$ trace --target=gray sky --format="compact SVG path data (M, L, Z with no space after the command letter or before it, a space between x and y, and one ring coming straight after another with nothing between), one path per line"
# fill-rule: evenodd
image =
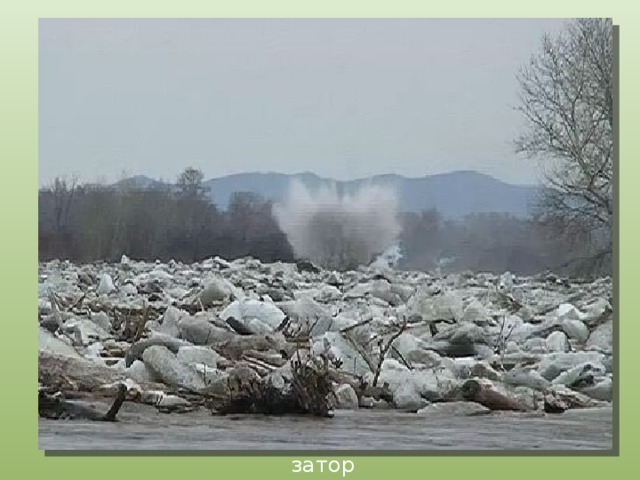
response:
M413 177L461 169L474 169L514 183L535 183L536 163L515 155L511 144L523 122L514 108L517 102L516 70L538 49L543 34L561 29L562 19L514 20L438 19L376 20L266 19L126 20L48 19L40 21L39 58L39 181L42 186L58 175L78 174L82 181L115 181L123 175L143 174L172 181L186 165L202 169L207 178L245 171L312 172L340 180L391 172Z

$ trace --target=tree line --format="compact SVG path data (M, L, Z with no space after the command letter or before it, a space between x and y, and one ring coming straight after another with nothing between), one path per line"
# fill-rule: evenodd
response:
M162 184L146 188L122 185L78 185L74 179L58 178L49 186L39 190L39 260L44 261L56 258L67 259L76 262L117 261L123 253L136 259L149 261L173 259L184 262L194 262L215 255L231 259L250 255L266 261L293 261L293 252L271 213L271 202L252 192L234 192L227 210L221 210L210 201L202 185L202 172L188 167L180 176L175 187Z
M498 273L508 271L523 275L536 274L547 270L562 274L576 276L593 276L611 274L611 255L602 255L603 245L607 246L608 238L600 236L590 229L578 224L570 226L544 215L533 215L527 218L519 218L505 213L481 213L469 215L459 220L445 219L435 208L418 213L404 213L402 220L401 246L403 257L400 263L401 268L458 272L466 270Z
M223 210L214 205L202 185L203 175L199 170L187 168L180 175L175 186L163 184L142 188L124 184L110 185L80 185L73 179L58 178L50 185L39 190L39 260L45 261L57 258L76 262L117 261L125 254L135 259L150 261L171 259L188 263L217 255L227 259L251 256L266 262L295 260L293 249L274 217L271 201L253 192L237 192L232 195L227 209ZM474 214L458 220L445 219L435 208L418 213L404 213L400 215L401 231L398 241L404 255L399 267L407 269L458 271L467 270L531 274L546 270L578 274L601 273L610 269L610 262L585 264L582 260L592 258L597 246L588 229L560 227L542 216L524 219L505 214Z

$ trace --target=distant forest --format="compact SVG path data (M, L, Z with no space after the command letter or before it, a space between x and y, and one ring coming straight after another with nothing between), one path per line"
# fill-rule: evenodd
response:
M272 213L272 202L252 192L236 192L225 211L213 204L202 188L202 172L187 168L179 177L176 188L161 186L141 189L130 186L78 185L74 181L58 178L49 187L39 189L39 260L66 259L75 262L118 261L123 253L134 259L151 261L172 259L188 263L214 256L230 259L251 256L266 262L295 260L294 252ZM399 241L403 254L399 268L425 270L464 271L511 272L524 275L550 270L563 274L586 275L611 272L610 258L594 258L590 232L576 228L570 229L547 220L518 218L505 214L475 214L456 221L446 219L435 209L418 213L401 213L402 230Z

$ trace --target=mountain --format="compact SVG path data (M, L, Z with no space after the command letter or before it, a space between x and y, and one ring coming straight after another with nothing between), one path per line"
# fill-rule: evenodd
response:
M400 199L401 205L409 211L417 211L434 206L446 217L459 217L472 213L502 212L522 216L528 213L531 205L539 193L539 188L535 186L526 186L509 184L496 179L490 176L473 171L462 171L450 173L434 175L416 179L403 179L399 185Z
M482 173L467 170L433 175L417 178L409 178L393 174L380 175L349 181L337 181L306 172L296 174L268 173L259 173L255 172L234 174L205 181L204 186L210 193L212 199L219 207L226 208L232 193L239 191L252 191L276 202L283 201L286 197L291 180L298 180L311 190L334 185L341 192L352 193L365 184L385 186L397 189L401 211L416 212L432 208L438 209L446 218L459 218L472 213L500 212L521 216L526 215L539 190L537 186L509 184ZM130 185L146 188L161 183L140 175L123 181Z
M320 177L308 172L290 175L275 173L243 173L212 179L204 183L216 203L225 209L232 193L236 191L253 191L277 202L286 198L289 184L293 179L300 181L311 190L335 184L339 191L352 193L365 184L381 185L393 188L398 192L401 209L405 211L417 212L431 208L437 208L445 217L458 218L471 213L502 212L520 216L526 215L532 202L538 193L538 188L534 186L509 184L487 175L472 171L458 171L416 178L408 178L398 175L388 174L350 181L336 181Z
M247 173L235 174L212 179L204 182L205 187L208 188L215 203L224 208L228 205L228 201L233 193L239 191L250 191L258 193L264 197L278 202L282 201L286 198L290 183L293 180L301 181L304 185L313 190L336 183L330 179L320 177L312 173L307 172L295 174L267 173L253 173Z

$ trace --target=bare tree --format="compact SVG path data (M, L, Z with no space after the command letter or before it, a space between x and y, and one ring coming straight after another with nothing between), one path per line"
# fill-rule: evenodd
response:
M204 175L202 171L191 167L186 167L177 178L177 208L175 212L176 243L181 251L181 255L185 255L191 261L195 261L207 253L205 249L206 239L212 235L212 223L217 216L217 209L212 203L203 184Z
M204 187L202 183L204 179L204 175L201 170L191 167L187 167L179 174L177 181L178 192L181 197L193 200L195 199L200 200L206 195Z
M542 165L548 188L544 190L540 205L541 216L558 217L564 225L586 223L590 231L599 232L596 237L606 234L605 248L611 249L610 243L613 212L613 29L611 19L574 19L557 37L545 36L542 42L542 48L521 71L518 77L521 90L518 110L524 114L528 128L516 141L517 151L542 160Z
M55 230L59 233L67 226L70 209L72 204L78 181L78 177L74 175L70 178L62 177L56 177L53 181L49 188L52 195L53 202Z

